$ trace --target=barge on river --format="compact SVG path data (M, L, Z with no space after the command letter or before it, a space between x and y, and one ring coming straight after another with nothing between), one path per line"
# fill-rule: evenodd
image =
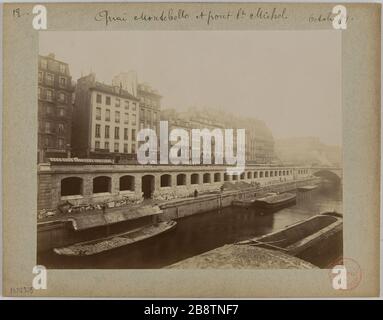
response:
M334 239L334 237L342 233L343 227L343 223L342 214L334 212L326 212L314 216L286 227L284 229L255 238L236 243L239 245L250 245L264 247L264 248L277 250L294 256L298 256L303 252L321 245L330 239Z
M270 193L265 196L260 198L254 198L239 200L234 200L232 203L233 206L248 208L253 208L251 207L266 209L277 209L292 205L296 203L296 194L290 193L286 193L278 194L274 193Z
M304 186L296 188L299 190L297 191L305 192L313 190L318 188L318 186L316 185L311 185L307 186Z
M74 244L63 248L55 248L54 252L59 255L72 256L87 256L96 254L114 249L120 247L132 244L172 230L178 224L174 221L166 221L157 223L123 233L117 234L111 236Z

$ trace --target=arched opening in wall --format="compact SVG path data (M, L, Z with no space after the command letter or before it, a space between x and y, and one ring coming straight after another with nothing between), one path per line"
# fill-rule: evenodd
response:
M229 181L229 175L226 173L224 173L224 181Z
M160 181L160 186L163 187L170 187L171 185L171 175L167 174L165 174L161 176Z
M279 176L283 175L282 174L280 170L279 172Z
M284 169L282 172L283 176L287 175L286 174L286 171Z
M182 185L186 185L186 174L178 174L177 177L177 184L178 186Z
M335 173L329 170L321 170L319 171L314 173L314 176L322 178L325 182L330 182L334 184L340 184L341 182L341 178Z
M255 171L253 176L255 177L253 178L258 178L258 173L259 172Z
M196 174L191 174L191 184L199 184L199 174L198 174L194 173Z
M67 196L82 195L83 191L83 179L78 177L69 177L61 180L61 196Z
M203 183L210 183L211 181L210 173L207 173L203 174Z
M275 171L275 176L278 176L278 171Z
M262 178L263 178L264 174L265 173L261 171L259 174L259 177Z
M119 190L122 191L134 191L135 189L135 178L134 176L126 175L119 178Z
M221 180L221 174L219 173L215 173L214 176L214 182L220 182Z
M111 178L106 176L100 176L93 179L93 193L110 193L111 191Z
M143 196L146 200L147 199L151 198L154 191L154 176L152 175L144 175L142 178L142 188Z
M253 173L249 172L247 174L247 179L251 179L252 178L252 174Z
M232 174L232 179L233 181L237 181L238 179L238 175L234 174L233 176Z
M269 172L267 170L265 173L265 177L268 177L269 176Z
M273 171L270 171L270 177L273 177Z
M245 179L245 173L243 173L245 172L241 173L240 178L241 180Z

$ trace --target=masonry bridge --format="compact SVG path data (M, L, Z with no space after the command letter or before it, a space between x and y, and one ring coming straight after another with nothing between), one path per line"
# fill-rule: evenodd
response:
M310 173L315 176L320 177L324 179L341 183L343 179L343 169L340 167L331 167L320 166L316 167L311 167L310 169Z
M168 199L190 196L196 189L199 193L218 191L224 182L238 182L242 181L251 184L265 186L277 183L306 179L314 174L318 174L322 172L319 168L313 169L309 167L248 165L242 175L235 175L231 176L226 173L227 166L211 165L192 165L188 166L160 165L133 165L115 164L106 160L78 159L51 159L50 163L39 165L38 176L38 209L56 208L61 201L69 201L74 204L83 204L100 203L111 199L116 200L123 198L128 198L132 200L139 200L143 198Z

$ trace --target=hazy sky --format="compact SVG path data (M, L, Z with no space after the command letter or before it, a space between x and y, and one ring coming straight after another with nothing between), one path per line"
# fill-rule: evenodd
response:
M146 82L163 94L162 108L184 109L190 106L221 108L239 115L256 117L266 122L272 131L275 138L282 138L302 136L317 136L326 144L341 144L341 43L340 32L329 30L321 31L142 31L104 32L40 32L40 53L44 55L53 52L57 59L67 62L74 80L93 71L98 80L110 84L114 75L122 71L137 70L139 82Z

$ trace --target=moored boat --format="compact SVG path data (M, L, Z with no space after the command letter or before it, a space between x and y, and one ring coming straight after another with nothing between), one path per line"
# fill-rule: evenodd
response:
M261 198L255 199L254 204L254 206L261 208L268 209L274 209L282 207L284 207L291 204L295 204L296 200L296 194L290 193L284 193L280 194L272 194Z
M245 199L241 200L233 200L232 203L233 206L247 208L253 207L255 200L256 199Z
M299 187L298 188L297 187L298 191L304 192L313 190L318 188L318 186L316 185L311 185L307 186Z
M297 256L304 251L311 248L315 248L318 244L322 245L327 240L332 239L337 235L343 231L343 220L341 214L334 212L326 212L315 216L314 216L286 227L284 229L258 237L236 243L249 245L248 244L276 250L292 255Z
M164 222L161 222L136 229L124 233L116 234L111 236L74 244L66 247L59 248L55 248L54 251L56 254L70 256L87 256L96 254L138 242L143 240L163 233L169 231L175 227L177 223L174 221L168 221Z

